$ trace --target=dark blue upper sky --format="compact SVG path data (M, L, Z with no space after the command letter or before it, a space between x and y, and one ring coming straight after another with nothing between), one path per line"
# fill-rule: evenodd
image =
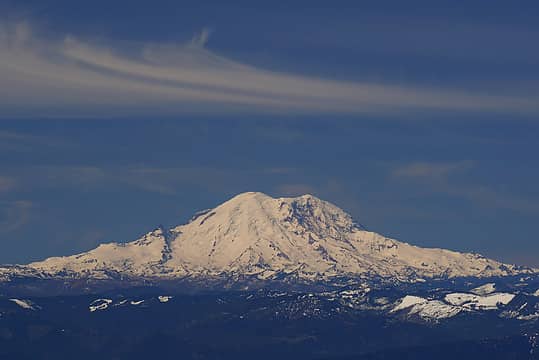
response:
M478 252L505 261L539 266L539 244L534 231L539 213L538 120L539 49L535 44L539 34L539 6L531 2L424 1L340 2L338 7L322 1L300 1L284 5L258 5L252 2L146 1L0 1L0 222L1 262L22 262L87 250L101 242L131 240L161 223L169 227L183 222L199 209L212 207L241 191L262 191L276 197L312 193L345 209L370 229L414 244Z

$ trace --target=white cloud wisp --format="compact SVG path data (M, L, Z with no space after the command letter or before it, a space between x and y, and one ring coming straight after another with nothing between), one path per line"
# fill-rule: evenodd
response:
M539 100L526 97L471 93L463 91L370 83L338 81L265 70L222 57L204 47L210 33L206 30L185 45L140 44L140 49L134 53L120 50L119 44L97 45L68 36L56 41L38 37L28 23L0 24L0 117L65 116L85 117L155 115L176 115L186 113L237 113L241 112L288 113L390 114L405 111L443 110L518 113L539 113Z

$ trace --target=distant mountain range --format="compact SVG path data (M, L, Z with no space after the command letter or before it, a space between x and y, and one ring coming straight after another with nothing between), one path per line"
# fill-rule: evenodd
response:
M367 230L352 219L350 215L334 205L310 195L291 198L274 198L258 192L243 193L212 209L199 212L186 224L169 229L160 227L132 242L103 244L90 251L71 256L55 257L25 265L0 266L0 281L5 283L15 279L109 280L138 281L227 279L228 282L240 282L247 279L263 282L267 281L309 284L316 283L331 283L348 279L367 281L374 279L402 282L422 282L431 279L448 279L462 277L495 277L537 273L535 269L506 264L475 254L419 247L395 240Z

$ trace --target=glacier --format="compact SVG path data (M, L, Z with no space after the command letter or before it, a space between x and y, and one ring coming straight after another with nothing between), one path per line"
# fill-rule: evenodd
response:
M90 251L70 256L53 257L29 264L0 267L0 281L8 281L15 277L106 280L113 278L122 280L137 279L159 280L216 278L225 276L229 278L251 277L261 281L290 279L307 283L322 281L328 282L343 277L367 280L377 278L408 282L420 282L426 279L449 279L459 277L489 277L536 273L535 269L502 263L474 253L466 253L434 248L422 248L369 231L353 220L351 216L336 206L311 195L275 198L259 192L246 192L238 195L214 208L197 213L188 223L168 229L160 227L133 241L102 244Z

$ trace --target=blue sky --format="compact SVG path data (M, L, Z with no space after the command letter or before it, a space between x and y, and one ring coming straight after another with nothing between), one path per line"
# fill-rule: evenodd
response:
M539 51L534 41L539 37L538 8L533 2L405 2L341 2L339 7L315 1L273 6L239 2L116 1L112 4L100 0L82 3L51 1L0 1L0 215L1 262L22 262L89 249L102 242L131 240L160 224L171 226L184 222L198 209L211 207L242 191L262 191L278 197L311 193L341 206L368 228L414 244L480 252L504 261L539 266L539 247L535 226L539 213L538 169L539 137Z

